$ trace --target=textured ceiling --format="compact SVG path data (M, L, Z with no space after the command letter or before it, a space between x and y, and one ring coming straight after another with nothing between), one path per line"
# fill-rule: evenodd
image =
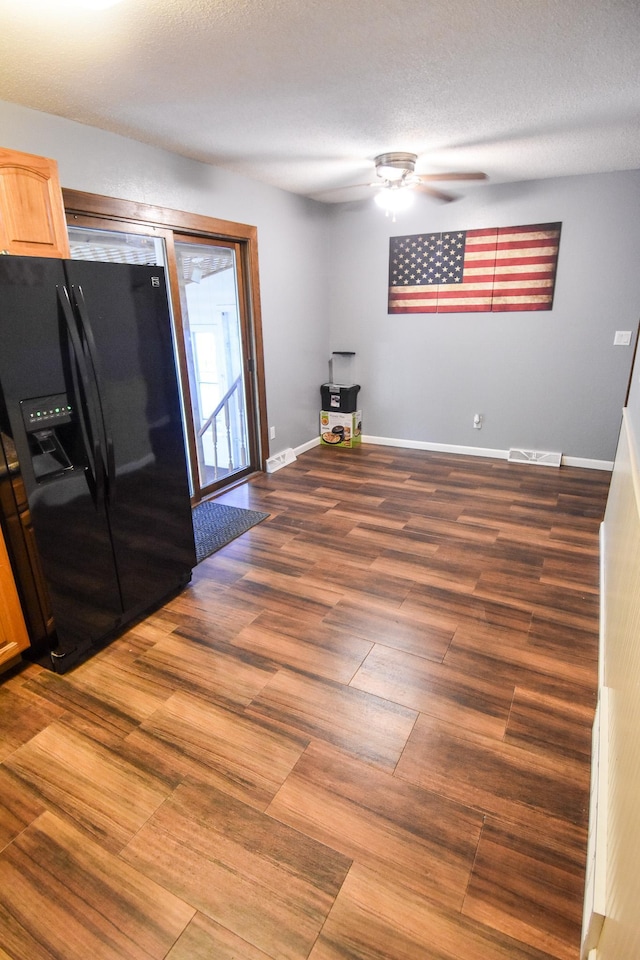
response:
M354 199L359 193L339 189L374 178L373 156L398 149L418 153L417 173L469 170L486 171L490 183L640 168L640 0L365 0L127 0L110 9L90 12L73 8L80 0L60 0L61 11L54 15L55 0L0 0L0 98L105 129L237 172L284 189L330 201ZM0 135L1 145L12 146L9 130Z

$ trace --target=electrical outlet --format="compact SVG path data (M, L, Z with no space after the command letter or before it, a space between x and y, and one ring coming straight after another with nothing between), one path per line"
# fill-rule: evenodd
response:
M271 426L269 429L269 438L272 440L276 438L276 430L275 426Z
M616 331L614 338L614 345L624 345L628 346L631 342L631 331Z
M483 418L482 414L475 414L473 420L473 425L475 429L482 429L482 424Z

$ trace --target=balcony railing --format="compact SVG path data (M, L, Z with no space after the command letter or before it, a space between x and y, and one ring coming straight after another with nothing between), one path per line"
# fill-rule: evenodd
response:
M202 446L202 439L208 430L212 431L213 465L205 461L204 448L201 449L203 463L213 468L213 483L218 479L221 468L219 461L226 454L227 464L224 468L225 475L236 472L247 466L246 433L246 424L242 378L240 374L204 423L198 432L198 440Z

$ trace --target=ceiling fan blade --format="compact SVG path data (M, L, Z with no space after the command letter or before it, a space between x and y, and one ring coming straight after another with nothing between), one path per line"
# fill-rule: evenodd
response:
M349 201L361 199L366 195L362 192L372 185L369 183L353 183L346 187L329 187L316 193L307 194L311 200L317 200L321 203L348 203ZM353 191L360 190L360 195Z
M372 182L353 184L340 187L329 188L307 195L312 199L322 202L333 203L348 202L352 199L351 194L352 191L359 190L373 186Z
M459 198L456 195L446 192L438 190L424 183L419 183L415 185L415 189L419 190L443 202L451 202Z
M484 180L488 179L488 175L482 172L450 172L448 173L421 174L420 179L424 181L455 181Z

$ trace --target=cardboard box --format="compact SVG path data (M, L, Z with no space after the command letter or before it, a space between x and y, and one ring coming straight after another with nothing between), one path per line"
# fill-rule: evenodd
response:
M323 446L352 447L360 443L362 438L362 416L361 411L347 413L332 411L322 410L320 414L320 439Z

